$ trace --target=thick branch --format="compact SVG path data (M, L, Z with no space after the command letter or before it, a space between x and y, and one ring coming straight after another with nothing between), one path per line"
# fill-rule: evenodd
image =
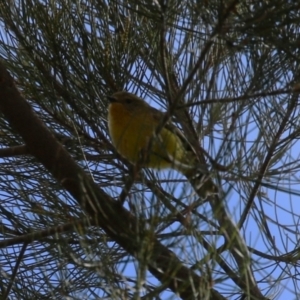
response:
M129 253L136 258L141 251L147 251L147 262L149 271L165 285L184 299L201 299L209 293L205 280L184 266L172 251L162 245L150 232L146 230L142 223L110 197L93 182L74 161L67 151L63 148L34 112L16 88L13 80L3 65L0 63L0 110L13 128L22 136L30 152L61 184L74 198L90 217L92 221L104 229L108 235L124 248ZM216 290L210 289L210 299L225 299Z

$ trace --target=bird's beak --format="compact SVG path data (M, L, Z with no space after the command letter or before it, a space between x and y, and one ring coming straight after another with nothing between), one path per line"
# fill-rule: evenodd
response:
M115 97L111 96L107 96L107 100L108 99L110 103L114 103L118 101L117 100Z

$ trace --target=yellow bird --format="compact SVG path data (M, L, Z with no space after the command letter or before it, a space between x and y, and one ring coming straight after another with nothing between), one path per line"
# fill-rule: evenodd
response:
M141 163L142 167L158 169L171 168L175 169L188 177L191 173L191 170L196 170L196 156L192 148L186 140L180 130L175 127L171 122L167 122L161 130L156 135L156 131L162 122L164 117L164 113L147 104L144 100L131 93L120 91L107 98L110 102L108 110L108 122L109 132L114 146L120 155L124 157L134 164ZM212 189L213 183L209 177L209 184L208 189Z

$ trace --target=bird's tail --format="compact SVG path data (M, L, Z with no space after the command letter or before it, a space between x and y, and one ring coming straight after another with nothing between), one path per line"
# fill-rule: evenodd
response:
M199 167L195 168L182 170L181 171L191 183L196 193L204 199L211 195L216 194L218 194L218 188L216 184L214 183L208 170L205 170Z

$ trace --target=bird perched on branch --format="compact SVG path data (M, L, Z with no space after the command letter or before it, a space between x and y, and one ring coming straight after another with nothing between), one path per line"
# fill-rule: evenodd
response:
M197 174L197 177L206 177L205 181L202 189L206 188L202 195L206 195L215 192L216 188L210 177L205 176L194 171L197 169L197 157L193 149L187 141L181 131L175 125L168 121L166 122L164 113L149 105L142 99L133 94L123 91L109 95L108 122L109 132L114 146L120 155L124 157L134 164L140 163L142 167L145 167L157 169L172 168L180 172L190 179L192 174Z

